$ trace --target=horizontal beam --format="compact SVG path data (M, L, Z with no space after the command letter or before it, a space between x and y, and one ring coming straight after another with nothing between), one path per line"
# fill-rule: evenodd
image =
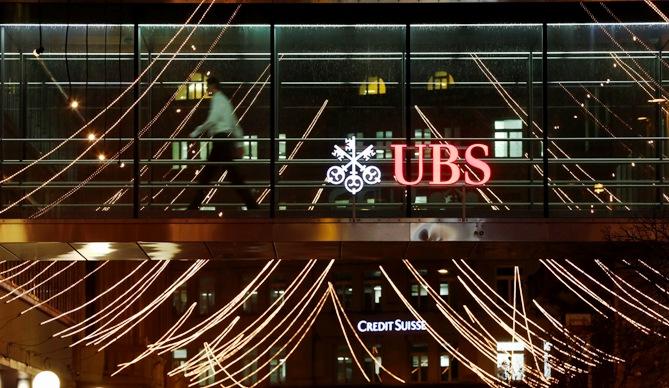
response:
M596 255L605 252L632 254L638 248L635 244L611 241L610 236L632 229L638 220L622 219L579 220L507 219L472 219L462 222L456 219L369 219L354 221L347 219L321 219L229 220L192 218L185 219L61 220L0 220L0 260L69 260L222 259L257 259L280 258L286 259L331 258L346 260L419 258L434 259L475 256L488 259L554 255L576 257Z

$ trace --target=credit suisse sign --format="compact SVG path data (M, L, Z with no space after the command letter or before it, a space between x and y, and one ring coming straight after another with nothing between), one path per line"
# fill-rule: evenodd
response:
M427 330L425 321L409 321L398 319L395 320L383 321L370 321L362 320L357 323L357 330L360 332L396 332L419 331L423 331Z
M426 147L431 148L432 160L431 164L432 178L427 184L435 186L447 186L461 183L472 186L478 186L483 185L491 179L491 170L489 165L479 158L489 156L489 147L484 144L471 144L464 151L464 155L460 155L458 148L450 144L415 145L413 149L417 152L417 162L418 171L417 176L412 180L407 179L405 158L407 146L403 144L391 145L394 162L394 180L402 185L413 186L422 182L425 169L424 155ZM332 184L339 184L344 183L344 187L352 194L356 194L366 185L372 185L381 182L381 173L378 167L365 164L376 154L373 146L369 146L358 152L356 146L356 138L352 137L345 140L345 148L335 146L332 155L344 164L330 167L326 175L326 182ZM462 158L465 163L465 169L460 169Z

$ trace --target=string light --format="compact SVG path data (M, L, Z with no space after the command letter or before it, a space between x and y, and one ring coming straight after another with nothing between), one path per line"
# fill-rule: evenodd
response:
M429 324L410 304L388 275L383 267L384 266L379 266L380 271L391 286L397 296L415 319L425 322L425 326L429 334L444 348L464 365L468 369L478 376L483 382L491 387L497 387L499 386L510 387L510 385L496 377L477 365L466 357L461 353L434 330Z
M95 133L92 132L88 134L87 139L90 141L92 141L96 139L96 137Z
M75 109L77 109L79 107L79 103L76 99L72 99L69 104L70 108Z
M87 178L58 199L39 211L32 215L30 218L35 218L42 215L59 203L70 196L84 186L91 180L106 168L109 164L104 164ZM220 40L232 21L239 11L241 5L238 5L233 12L227 22L226 26L219 33L212 43L209 49L203 58L201 58L195 68L186 80L186 82L195 74L204 62L209 54ZM139 138L152 126L169 106L171 102L175 100L178 90L173 93L173 94L168 103L164 104L161 109L145 126L138 135ZM171 58L147 89L134 104L135 104L145 96L148 91L155 83L167 67L181 50L183 46L193 33L194 33L195 29L193 29L180 46L175 54ZM118 200L127 190L120 189L111 199L111 201ZM116 155L119 155L130 147L134 143L134 139L126 144ZM196 27L200 24L202 20L215 1L213 1L207 8L202 16L198 21ZM126 115L129 112L134 105L133 105L126 111ZM140 77L149 69L145 69L143 73L140 76ZM105 134L114 128L112 126ZM203 0L198 7L203 4L204 0ZM174 36L170 42L171 43L175 38ZM148 170L148 166L143 166L147 168L144 171ZM161 53L166 49L166 45ZM120 97L113 102L114 104ZM194 111L195 107L191 110ZM201 99L198 104L202 101ZM184 125L186 120L184 120Z
M167 69L169 64L174 60L192 34L196 31L193 29L184 41L173 54L162 69L158 73L154 79L138 98L117 120L111 127L101 135L100 139L96 140L73 160L60 170L44 181L41 185L30 191L0 210L1 214L11 209L40 190L72 167L76 163L98 142L108 133L114 129L132 110L151 89ZM21 169L5 178L0 183L3 183L7 180L17 175L36 163L42 160L65 143L61 143L56 147ZM213 5L215 1L212 1L198 21L198 26L208 11ZM72 138L88 126L92 121L82 127L65 141ZM106 110L102 110L93 120L100 116ZM239 4L235 11L235 15L240 8ZM123 92L114 102L118 101L123 94ZM138 81L136 79L132 85Z
M104 153L100 153L98 154L98 158L100 161L104 161L106 158L105 154Z

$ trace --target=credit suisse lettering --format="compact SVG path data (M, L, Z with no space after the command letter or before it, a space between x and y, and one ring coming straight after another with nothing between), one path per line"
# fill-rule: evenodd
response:
M394 331L398 332L409 331L422 331L427 330L425 321L407 321L399 319L386 321L377 321L373 322L362 320L358 322L357 326L358 332L387 332Z
M489 156L489 147L484 144L473 144L467 147L464 154L465 161L468 166L462 175L459 165L455 162L460 158L458 149L450 144L433 144L429 145L419 144L414 147L418 154L418 173L414 180L408 181L405 176L405 144L393 144L394 168L395 179L399 184L412 186L418 184L423 180L425 146L429 146L432 150L432 178L428 185L451 185L460 181L463 174L464 184L475 186L483 185L491 179L491 170L489 165L473 154L479 149L483 157Z

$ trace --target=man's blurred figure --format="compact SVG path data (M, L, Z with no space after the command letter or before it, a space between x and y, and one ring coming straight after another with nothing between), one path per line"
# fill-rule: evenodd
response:
M224 169L228 169L227 178L233 185L245 185L235 164L224 165L208 164L214 162L231 162L237 157L241 156L241 150L243 134L242 129L237 125L238 120L233 111L233 107L230 101L221 91L219 81L213 77L209 77L207 81L207 87L212 96L208 116L205 122L197 127L189 136L195 138L203 134L213 139L213 146L207 160L207 164L201 169L198 179L199 185L208 185L217 174ZM259 208L248 189L238 188L237 191L248 209L254 209ZM209 189L200 188L187 210L195 210L199 208ZM239 139L238 141L220 141L228 138Z

